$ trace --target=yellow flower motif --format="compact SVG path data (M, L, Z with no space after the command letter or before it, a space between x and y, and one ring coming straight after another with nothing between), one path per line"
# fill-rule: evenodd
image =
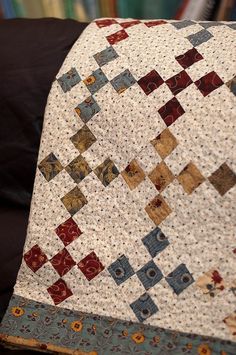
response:
M80 332L82 330L83 326L82 322L80 321L75 321L71 323L71 329L76 332Z
M92 85L96 80L95 76L92 75L88 77L84 80L85 85Z
M192 345L193 344L189 343L187 344L186 345L187 350L188 349L192 349Z
M219 355L226 355L228 354L224 351L221 351L221 354Z
M128 336L128 331L127 330L123 330L122 333L123 336Z
M120 94L126 90L126 87L123 87L119 88L117 92L119 93L117 94Z
M211 350L207 344L201 344L198 348L198 354L201 355L211 355L212 353L212 351Z
M32 315L34 317L38 317L38 313L37 312L33 312Z
M63 319L62 322L64 324L68 323L67 322L67 319Z
M138 344L140 344L144 342L145 338L143 334L138 332L136 333L134 333L131 337L134 342Z
M153 340L153 342L157 344L158 343L160 342L160 337L158 336L154 336L152 340Z
M23 315L25 312L23 308L19 307L12 307L11 312L15 317L19 317Z

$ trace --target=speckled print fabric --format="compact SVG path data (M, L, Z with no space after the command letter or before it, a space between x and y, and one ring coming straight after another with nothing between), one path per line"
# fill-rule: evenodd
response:
M235 145L236 141L235 80L236 76L235 23L117 19L99 19L90 24L74 45L53 83L47 104L27 236L22 263L14 290L14 295L0 330L3 341L20 345L71 353L76 350L80 354L165 354L171 352L175 354L236 354L236 258L235 227L236 174ZM48 313L57 313L59 318L53 320L58 336L43 335L47 325L42 320ZM40 317L42 332L37 334L29 326L30 314L37 323ZM96 341L99 326L109 341ZM60 336L61 321L67 335Z

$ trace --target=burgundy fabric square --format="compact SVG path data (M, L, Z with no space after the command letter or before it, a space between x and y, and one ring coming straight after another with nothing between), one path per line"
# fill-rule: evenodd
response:
M52 265L58 273L60 276L64 276L76 263L72 258L68 251L65 248L62 250L51 259L50 261Z
M179 117L185 112L184 110L177 99L174 97L158 110L159 113L166 124L168 126L169 126Z
M81 235L82 233L78 226L73 219L74 218L70 218L58 226L55 231L58 236L62 241L65 246L69 245L69 244Z
M224 84L220 77L213 71L212 71L201 78L195 82L195 84L199 90L200 90L204 97L211 93L213 91L218 88Z
M128 28L138 24L142 22L139 20L132 20L134 21L130 21L121 23L119 24L124 28Z
M129 37L126 31L124 30L119 30L121 31L117 31L117 32L106 37L108 41L111 45L113 45Z
M118 22L114 19L100 19L102 20L97 20L95 21L98 27L100 28L109 26L113 24L115 24Z
M89 281L91 280L101 272L104 268L99 259L95 253L96 252L92 252L88 255L78 263L78 266L85 276Z
M192 48L182 55L180 55L175 58L181 66L185 69L189 67L193 64L203 59L202 55L195 49L197 48Z
M36 244L24 255L24 259L28 267L34 272L35 272L39 269L48 261L47 257L43 252L40 247Z
M64 280L60 278L52 285L48 288L47 289L48 292L53 300L55 305L57 305L72 295L72 292L68 287L65 281Z
M192 82L192 81L188 74L184 71L184 70L172 77L167 80L166 83L174 95L176 95L182 91L184 89L189 86Z
M147 95L148 95L160 86L164 82L160 75L155 71L157 70L153 70L145 76L138 80L138 83L145 93Z
M166 24L167 22L163 20L155 20L153 21L146 22L144 23L147 27L151 27L159 25Z

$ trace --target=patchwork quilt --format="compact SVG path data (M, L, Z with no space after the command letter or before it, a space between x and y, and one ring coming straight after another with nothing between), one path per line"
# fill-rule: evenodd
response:
M236 243L235 239L236 163L236 110L236 60L235 37L236 23L121 19L98 19L89 25L71 49L52 86L47 103L27 235L22 262L12 298L0 328L0 339L7 346L23 347L59 353L101 355L120 354L163 354L236 355Z

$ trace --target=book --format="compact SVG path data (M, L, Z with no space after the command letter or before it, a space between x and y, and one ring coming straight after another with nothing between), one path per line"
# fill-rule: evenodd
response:
M85 7L83 1L84 0L75 0L74 3L74 11L75 17L78 21L83 22L88 22L89 20L89 19L86 13Z
M43 10L42 2L41 1L33 0L22 0L21 3L24 13L24 17L33 18L40 18L45 16L45 14Z
M37 2L41 2L43 11L44 12L44 16L47 17L65 18L64 1L62 0L56 0L58 1L52 0L42 0L40 1L36 0ZM66 3L70 1L68 0L66 0ZM28 0L31 1L33 0Z
M1 0L0 4L1 4L3 14L4 18L9 19L7 18L12 18L16 17L16 16L12 2L8 0Z

